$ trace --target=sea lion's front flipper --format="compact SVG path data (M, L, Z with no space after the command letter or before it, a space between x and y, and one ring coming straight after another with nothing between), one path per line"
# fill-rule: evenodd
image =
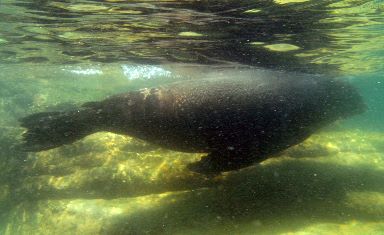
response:
M255 157L250 150L247 149L242 151L233 151L229 150L225 151L216 151L212 152L206 156L201 158L201 160L193 163L191 163L187 166L189 170L199 173L207 175L216 175L226 171L236 170L245 167L252 165L255 161Z

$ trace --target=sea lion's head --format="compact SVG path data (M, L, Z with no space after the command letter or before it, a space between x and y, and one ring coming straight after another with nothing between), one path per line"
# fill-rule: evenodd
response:
M338 79L333 79L331 82L326 84L326 88L328 95L332 99L327 100L325 104L330 107L328 109L338 117L335 118L346 118L355 115L360 114L366 111L367 107L357 89L349 83L345 81Z

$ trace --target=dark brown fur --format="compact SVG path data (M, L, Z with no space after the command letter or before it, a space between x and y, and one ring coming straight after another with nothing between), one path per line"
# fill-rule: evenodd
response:
M262 160L291 146L299 143L321 127L334 121L363 111L364 105L357 91L347 83L322 77L278 72L261 72L240 77L212 78L177 82L169 85L129 92L111 97L99 102L86 103L81 109L67 112L35 114L22 120L22 125L28 129L24 136L26 149L30 151L39 151L70 143L91 133L99 131L110 131L116 133L130 135L173 150L188 152L205 152L209 154L200 161L188 166L192 170L207 174L212 174L241 168Z

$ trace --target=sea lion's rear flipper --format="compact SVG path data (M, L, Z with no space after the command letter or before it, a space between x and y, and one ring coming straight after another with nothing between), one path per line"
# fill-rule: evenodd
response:
M237 151L233 151L229 150L227 151L215 151L202 158L200 161L192 163L187 166L189 170L199 173L207 175L216 175L226 171L236 170L245 167L252 165L255 161L254 154L249 150Z
M21 119L21 126L27 128L27 130L23 135L23 142L21 148L25 151L39 151L54 148L62 145L71 143L92 133L97 131L97 125L99 117L94 109L86 108L65 112L44 112L31 115Z

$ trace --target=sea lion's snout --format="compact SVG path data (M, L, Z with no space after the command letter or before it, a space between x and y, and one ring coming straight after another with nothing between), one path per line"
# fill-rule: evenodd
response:
M339 79L331 79L329 80L321 80L323 87L324 91L321 103L323 104L324 110L326 110L328 116L332 119L332 115L336 119L342 118L342 119L346 118L363 113L368 109L362 97L356 88L346 81Z
M361 102L358 103L356 110L354 114L361 114L367 111L368 110L368 106L364 103L362 99L361 98Z
M356 89L356 88L351 86L350 84L346 84L341 91L342 101L342 107L339 109L343 110L343 114L342 117L345 118L356 115L364 113L368 108L364 101L362 97Z

